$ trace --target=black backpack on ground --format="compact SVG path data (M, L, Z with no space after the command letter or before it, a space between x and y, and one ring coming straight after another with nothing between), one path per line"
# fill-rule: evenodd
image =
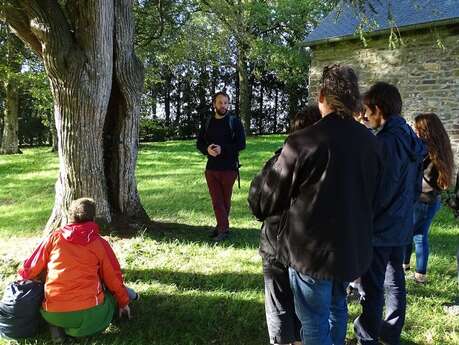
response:
M6 286L2 300L0 302L0 337L5 337L14 339L34 336L38 333L39 327L43 321L40 313L40 309L44 296L44 284L38 281L27 280L12 282Z

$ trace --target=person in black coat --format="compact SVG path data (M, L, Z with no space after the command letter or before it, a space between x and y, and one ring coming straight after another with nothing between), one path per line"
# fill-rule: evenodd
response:
M344 344L347 320L346 288L348 282L360 277L367 269L372 259L373 205L376 194L381 166L381 160L377 140L366 127L354 120L353 115L359 108L360 98L357 75L349 66L332 65L324 68L318 100L322 119L314 125L289 135L277 161L266 174L257 206L253 208L258 219L263 220L277 214L282 214L277 239L277 259L289 268L290 284L294 295L295 311L302 324L301 335L303 343L315 345Z
M263 268L265 288L265 308L268 332L271 344L292 344L299 345L301 340L300 333L301 324L298 318L295 314L293 296L289 282L288 267L285 266L276 259L277 247L277 235L279 231L279 226L282 215L274 215L265 219L261 228L260 241L260 254L263 260ZM249 205L253 210L253 214L257 213L256 209L258 204L262 186L267 173L276 162L280 154L281 148L275 152L274 156L269 159L260 173L255 176L250 186L248 199ZM322 118L317 105L311 105L296 114L292 121L290 131L293 132L311 126Z

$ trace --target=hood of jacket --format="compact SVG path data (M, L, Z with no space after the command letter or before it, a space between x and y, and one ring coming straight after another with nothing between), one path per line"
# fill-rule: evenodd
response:
M378 133L378 135L385 134L391 134L397 137L400 144L401 149L405 150L409 158L413 161L423 161L423 160L427 154L427 148L423 142L416 134L403 117L397 115L395 116L391 116L384 125L384 127Z
M61 228L61 232L64 239L69 242L81 245L86 245L90 243L99 237L99 227L96 223L92 221L80 223L75 223L69 224Z

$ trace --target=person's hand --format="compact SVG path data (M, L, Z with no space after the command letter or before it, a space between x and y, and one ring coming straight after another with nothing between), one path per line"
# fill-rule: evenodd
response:
M221 154L221 146L219 145L214 145L214 150L217 154L217 156Z
M119 309L119 318L123 318L121 317L125 314L130 321L131 317L131 314L129 305L124 306L126 307L120 308Z
M208 146L207 151L210 156L215 157L219 155L221 151L220 145L212 144Z

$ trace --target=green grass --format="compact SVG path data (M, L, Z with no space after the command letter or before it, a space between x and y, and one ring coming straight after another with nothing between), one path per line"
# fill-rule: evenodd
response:
M161 230L153 233L145 232L126 238L111 234L110 238L123 267L127 284L140 292L142 300L133 304L134 320L115 322L104 334L87 339L90 344L155 344L168 345L217 344L259 345L268 343L264 312L261 261L257 252L259 231L259 223L251 217L247 207L247 191L251 179L274 150L282 144L283 136L267 136L249 139L248 146L241 156L243 166L241 189L234 189L231 225L235 232L228 242L216 245L210 241L207 234L214 221L203 173L206 159L195 151L194 142L185 141L145 144L141 146L137 173L139 190L143 204L151 217L160 223ZM0 157L0 289L14 279L17 268L38 241L53 205L55 180L57 176L58 158L46 148L25 149L23 155ZM408 280L408 312L403 337L403 344L459 344L459 320L443 313L442 305L454 300L457 294L454 254L457 246L458 227L449 211L442 208L431 230L432 254L430 259L429 282L426 286L419 286ZM37 339L24 341L23 344L47 344L51 342L45 330ZM359 306L353 303L350 307L350 320L358 316ZM349 321L348 336L352 338L352 326ZM0 345L9 343L0 339Z

